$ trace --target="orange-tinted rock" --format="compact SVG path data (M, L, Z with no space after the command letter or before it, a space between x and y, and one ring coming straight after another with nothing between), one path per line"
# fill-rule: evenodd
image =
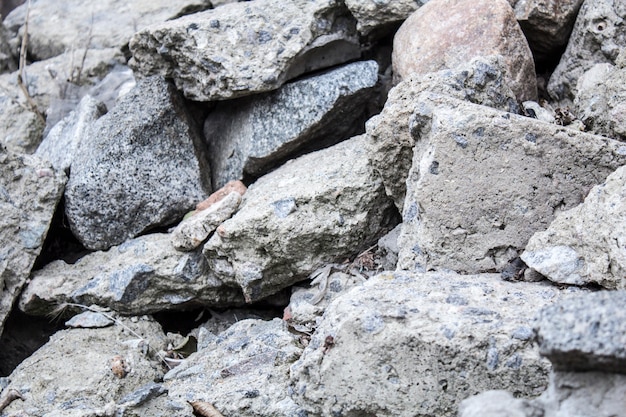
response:
M246 193L247 188L240 180L234 180L230 181L221 188L213 193L205 200L197 204L196 211L204 210L208 208L212 205L220 201L233 191L238 193L242 196Z
M505 0L431 0L410 16L399 29L394 39L392 60L395 81L399 82L413 72L420 73L432 72L447 68L453 68L478 56L495 55L502 55L509 70L510 87L520 101L537 99L536 79L533 58L527 42L516 20L515 15L509 3Z

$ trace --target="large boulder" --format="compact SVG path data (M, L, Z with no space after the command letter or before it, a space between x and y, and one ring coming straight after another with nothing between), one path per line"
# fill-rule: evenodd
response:
M533 58L527 42L515 18L515 14L506 0L439 0L430 2L421 7L404 22L394 37L392 60L395 80L399 82L414 72L422 74L448 68L453 68L478 56L499 55L503 56L507 71L505 77L519 101L536 100L537 90L535 70Z
M214 186L221 186L230 180L238 180L248 176L259 177L304 147L321 148L338 142L362 131L363 124L369 115L368 104L373 101L378 77L378 65L373 61L351 63L320 75L287 84L276 91L263 96L256 96L220 103L209 115L205 122L204 129L205 136L209 143L209 152Z
M199 101L208 101L233 98L276 89L286 81L306 72L350 61L360 57L360 52L355 21L340 0L297 0L286 2L279 0L258 0L253 2L233 3L218 8L149 27L138 32L129 43L133 58L130 62L135 69L144 74L160 74L173 79L178 87L188 98Z
M74 235L89 249L104 249L121 243L154 227L168 225L179 219L210 192L210 174L202 136L187 109L182 97L171 84L158 76L143 79L134 89L121 99L113 110L97 120L82 141L72 163L71 175L67 186L65 211Z
M61 198L66 180L64 173L53 171L49 164L35 157L15 154L0 148L0 229L0 334L3 327L4 322L21 290L29 276L34 263L41 250L57 205Z
M626 145L620 142L559 126L446 97L425 93L417 99L411 122L411 132L415 141L413 164L407 180L407 191L403 212L403 224L399 242L399 268L412 270L449 269L466 273L500 271L522 251L534 233L546 229L558 213L578 205L591 187L605 180L608 175L626 162Z
M241 286L247 301L254 301L274 293L306 277L321 266L356 255L373 243L394 220L391 202L386 198L381 181L373 172L368 162L364 135L340 143L332 147L303 156L262 177L249 187L238 212L220 226L204 247L204 252L214 273L222 280Z

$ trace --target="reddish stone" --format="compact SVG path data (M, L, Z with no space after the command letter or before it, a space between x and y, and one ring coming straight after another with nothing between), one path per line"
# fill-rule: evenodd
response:
M233 191L238 193L243 196L247 190L247 188L240 180L234 180L230 181L221 188L213 193L205 200L197 204L196 211L204 210L208 208L212 205L220 201Z

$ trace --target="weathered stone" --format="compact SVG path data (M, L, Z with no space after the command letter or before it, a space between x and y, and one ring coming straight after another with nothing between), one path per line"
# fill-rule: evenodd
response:
M417 95L425 91L431 91L507 111L518 112L518 107L513 93L504 80L505 67L500 57L480 57L472 60L468 63L453 70L446 70L423 75L413 75L391 90L384 108L381 114L370 119L366 125L369 155L375 170L382 178L387 194L393 198L398 209L402 210L406 189L406 179L411 166L414 142L409 132L409 119L415 108Z
M243 196L247 190L247 188L243 182L237 180L235 181L230 181L222 187L216 191L212 193L209 197L196 205L195 211L198 212L209 208L220 201L225 198L233 192L235 192Z
M362 251L378 238L393 219L391 203L386 198L381 181L373 173L367 159L364 136L358 136L327 149L303 156L262 177L249 187L238 213L220 226L204 247L205 256L209 259L210 267L220 279L241 286L247 301L258 300L305 278L316 269L329 263L341 261Z
M437 416L454 416L460 401L470 395L486 389L509 389L516 395L536 395L546 387L549 362L539 357L538 349L532 342L531 320L537 310L559 298L559 290L546 284L504 282L496 275L463 276L450 273L415 274L396 272L381 274L347 292L331 303L303 355L291 368L291 378L294 385L294 399L314 415Z
M553 99L567 103L572 101L576 95L576 85L580 76L594 65L600 63L614 63L620 50L626 48L626 5L623 1L607 0L585 0L581 7L575 25L565 52L562 56L559 64L550 78L548 85L548 91Z
M73 328L98 328L107 327L113 325L114 321L100 312L94 311L86 311L76 315L66 322L65 326Z
M549 108L540 105L539 103L531 101L527 101L522 103L523 110L523 114L529 117L535 118L541 121L548 123L556 123L555 112Z
M7 95L0 92L0 124L0 145L13 152L22 153L31 153L35 151L40 142L45 126L44 120L31 111L26 108L17 100Z
M117 65L99 82L89 90L89 95L91 95L97 100L105 104L107 109L111 110L119 99L129 92L135 87L136 83L132 70L124 65Z
M12 55L9 47L7 33L6 28L2 22L0 17L0 73L9 72L15 71L17 68L17 64Z
M302 348L298 343L298 337L288 331L284 322L278 318L271 321L251 320L243 320L230 327L205 348L193 354L183 363L166 374L164 380L169 392L167 396L180 402L195 401L208 402L225 416L296 416L307 415L289 396L289 366L300 356Z
M525 399L514 398L509 392L501 390L492 390L476 395L462 401L459 407L458 417L544 417L543 410L541 407Z
M143 79L134 89L121 99L113 110L100 118L94 123L88 136L83 137L72 164L72 170L66 193L66 214L73 232L86 247L92 249L104 249L123 242L157 226L168 225L180 218L198 202L205 198L210 189L209 170L204 153L203 140L186 108L182 98L172 85L159 76Z
M239 100L220 103L205 121L204 133L209 143L210 164L213 171L213 184L219 187L230 180L240 180L247 176L259 177L305 147L319 148L333 144L361 132L364 122L370 115L367 104L374 100L374 89L378 80L378 66L374 60L349 64L323 74L284 85L278 91L262 96L247 97Z
M445 268L467 273L500 271L521 252L535 232L546 229L558 213L578 205L589 188L605 180L608 175L626 162L626 145L620 142L520 116L502 112L450 98L425 93L418 98L411 124L411 131L416 142L413 163L407 182L407 193L403 213L403 226L399 241L399 268L417 270Z
M377 253L381 262L381 270L395 270L397 265L399 249L398 246L398 238L401 232L401 225L397 225L394 229L384 236L379 239L378 244Z
M130 49L134 58L130 60L131 67L144 74L160 74L173 79L178 87L188 98L199 101L208 101L233 98L276 89L286 81L306 72L346 62L361 57L354 20L340 0L297 0L286 2L279 0L258 0L253 2L235 3L149 27L137 33L130 42Z
M63 173L54 172L48 164L35 157L15 154L0 148L0 214L0 303L0 334L5 320L28 277L34 262L41 250L54 212L63 192L66 178Z
M532 55L527 42L517 22L513 11L506 0L439 0L434 2L429 2L422 6L405 21L395 35L392 58L394 73L394 79L398 82L406 78L413 72L420 74L454 68L478 56L499 55L503 56L506 69L505 80L520 101L537 100L537 91L535 69Z
M211 4L209 0L180 0L176 1L160 0L148 0L127 2L123 0L111 0L95 2L80 0L67 1L62 4L53 0L39 0L30 4L28 30L28 46L29 56L42 60L60 55L69 50L81 48L94 49L121 48L125 46L134 33L153 23L157 23L189 13L210 8ZM4 23L12 32L15 38L14 43L19 43L23 33L28 4L24 4L11 12L6 18Z
M108 307L125 314L145 314L163 310L188 308L194 305L226 306L243 303L241 293L238 289L226 286L207 271L206 261L200 252L181 253L173 248L168 234L150 234L126 242L105 252L96 252L85 256L71 266L62 261L55 261L33 273L31 281L23 293L19 305L23 311L33 315L48 315L57 305L68 302L88 305L95 304Z
M378 31L383 30L392 25L401 23L415 11L430 0L397 0L391 1L369 0L345 0L346 5L357 21L357 29L363 35L369 35Z
M184 220L172 231L171 240L172 244L177 250L186 251L192 250L200 246L217 227L230 217L238 208L241 201L241 195L237 192L231 192L228 196L206 209L196 213L192 216Z

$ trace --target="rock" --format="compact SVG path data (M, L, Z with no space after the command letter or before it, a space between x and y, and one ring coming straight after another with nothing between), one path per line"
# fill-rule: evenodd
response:
M582 4L565 52L549 80L548 91L552 99L569 103L576 97L576 87L579 77L594 65L601 63L614 63L620 50L626 48L626 32L624 28L624 21L626 17L626 2L610 0L586 0Z
M453 70L447 70L421 75L412 75L390 91L386 104L380 115L375 116L367 122L366 127L368 139L368 153L375 170L382 178L387 194L392 197L398 209L402 210L406 189L406 179L411 168L414 142L409 132L409 119L417 104L416 98L421 92L431 91L507 111L518 112L519 108L515 100L515 96L504 80L505 67L501 57L479 57Z
M12 56L8 42L7 32L6 28L2 22L0 17L0 73L9 72L15 71L17 68L17 64Z
M72 328L98 328L107 327L113 325L114 321L100 312L94 311L86 311L76 315L66 322L65 326Z
M166 374L164 379L169 398L181 402L207 402L225 416L298 416L307 415L289 396L289 366L300 356L302 348L298 343L298 337L288 331L286 326L279 318L271 321L253 320L242 320L230 327L205 348L193 354L183 363Z
M532 340L531 319L537 310L559 298L559 290L546 284L504 282L495 274L468 276L440 272L423 274L399 272L391 273L385 272L350 290L331 303L303 355L290 369L295 401L313 415L440 416L454 416L460 401L470 395L486 389L507 389L513 391L515 396L537 394L546 387L549 363L540 357Z
M94 49L123 48L134 33L151 24L162 22L189 13L210 8L211 4L209 0L188 0L172 2L167 0L126 2L122 0L111 0L94 3L77 0L66 2L61 5L53 0L38 0L30 5L28 30L29 34L28 49L29 55L36 60L43 60L62 54L66 51L81 48ZM18 44L22 38L28 5L24 4L11 12L6 18L4 24L13 32L14 43Z
M124 65L118 65L113 68L104 78L89 90L89 94L91 95L99 101L103 102L109 110L113 108L118 100L129 92L135 87L136 83L132 70Z
M365 121L371 115L367 105L374 100L375 87L378 80L378 66L375 61L355 62L326 73L287 84L275 92L222 103L205 120L204 133L209 143L210 164L213 170L213 184L220 186L231 180L240 180L247 176L259 177L306 147L317 149L334 144L361 132Z
M549 108L543 107L539 103L531 101L522 102L522 106L524 110L523 114L529 117L535 118L541 121L548 123L556 123L555 112Z
M19 101L5 94L0 91L0 118L0 145L13 152L20 153L31 153L35 151L40 142L45 126L45 121L34 113L25 108Z
M387 234L379 239L378 244L377 253L381 261L381 270L395 270L397 265L399 249L398 246L398 238L401 232L401 225L398 225Z
M72 171L66 192L66 214L72 230L76 237L89 249L105 249L123 242L155 227L167 225L179 219L199 201L203 200L210 189L209 168L206 162L201 134L196 129L191 116L187 111L182 98L172 85L161 77L155 76L143 80L129 93L121 99L113 110L100 118L93 125L89 135L84 137L72 163Z
M217 203L229 195L233 192L235 192L243 196L247 190L247 188L243 182L236 180L238 181L230 181L222 187L213 193L206 199L196 205L196 212L204 210L209 208L213 205Z
M66 179L63 173L53 171L48 164L35 157L15 154L0 148L0 219L0 298L0 334L5 320L28 277L35 261L41 251L53 214L62 195Z
M138 32L129 43L133 57L129 63L135 70L145 75L160 74L172 79L187 98L198 101L209 101L240 97L260 92L275 90L288 80L307 72L347 62L361 57L354 20L339 0L297 0L286 2L279 0L258 0L254 2L235 3L149 27Z
M527 42L517 22L513 11L506 0L439 0L434 2L429 2L421 7L404 22L394 37L392 59L395 81L399 82L414 72L421 74L454 68L476 57L494 55L502 55L506 69L505 82L513 91L519 101L537 100L537 91L535 69L532 55Z
M358 136L327 149L303 156L262 177L249 187L238 212L220 226L204 247L204 254L208 258L211 270L223 281L240 285L248 302L258 300L304 279L319 267L351 257L370 246L394 220L391 206L384 194L382 183L371 170L364 147L366 137Z
M509 392L501 390L492 390L476 395L462 401L459 407L458 417L544 417L543 409L530 401L523 399L514 398Z
M96 120L106 113L106 109L103 104L97 101L88 95L83 98L76 110L71 112L68 116L54 126L54 127L44 139L37 149L35 155L50 161L55 169L65 171L69 176L69 170L76 150L80 147L80 143L83 138L89 134L89 129Z
M381 31L385 33L388 27L402 22L421 6L430 0L400 0L390 1L368 0L345 0L346 5L357 21L357 29L363 35L376 34Z
M620 167L606 179L604 183L591 189L583 204L559 214L545 231L539 231L533 235L521 257L527 265L553 281L566 284L583 285L594 283L610 289L626 289L626 254L624 250L626 243L626 167Z
M96 252L85 256L75 263L70 265L61 260L52 262L33 274L31 281L23 293L19 305L20 309L32 315L48 315L57 305L68 302L89 305L94 304L107 307L124 314L147 314L163 310L182 309L204 304L214 307L242 304L241 293L235 288L229 287L207 272L206 260L199 251L182 253L172 248L169 234L150 234L126 242L105 252Z
M410 125L415 143L413 164L407 180L407 192L404 208L398 268L411 270L448 269L465 273L500 271L521 252L535 232L545 230L559 212L578 205L589 188L605 180L610 173L626 162L626 147L623 143L571 129L433 94L425 93L418 98Z
M237 192L231 192L228 196L208 208L197 213L183 221L172 231L171 240L172 244L177 250L184 251L192 250L200 246L219 225L232 216L239 206L242 196Z

